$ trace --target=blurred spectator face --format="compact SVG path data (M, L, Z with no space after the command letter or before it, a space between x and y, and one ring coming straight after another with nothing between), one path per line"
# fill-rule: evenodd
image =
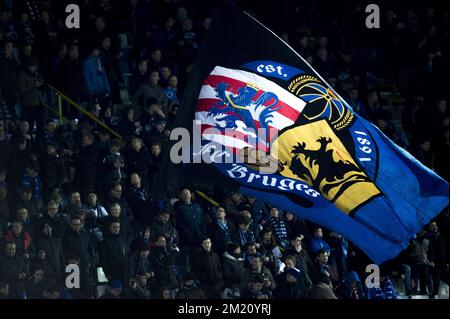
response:
M93 142L93 138L89 135L84 135L82 138L82 146L88 146L92 144Z
M295 268L295 262L290 258L286 258L284 262L285 264L285 269Z
M78 233L81 229L82 223L80 218L73 218L71 222L70 226L72 230Z
M81 206L81 198L80 193L76 192L70 195L70 200L71 204L77 206Z
M43 280L44 278L44 271L42 270L36 270L33 275L33 277L35 282L39 282Z
M41 14L41 19L46 23L48 23L50 20L50 16L47 11L42 11Z
M322 252L324 253L319 254L317 258L318 258L318 260L321 265L325 265L328 261L329 255L327 252Z
M127 116L128 120L132 122L134 119L134 111L133 109L129 109L127 113Z
M256 246L253 244L247 246L247 251L249 255L255 255L257 253Z
M239 224L239 228L243 231L245 232L248 231L250 224L248 223L242 223L244 224Z
M162 58L162 54L161 50L158 49L158 50L153 51L151 56L153 61L158 63L160 62Z
M87 196L87 201L89 205L95 206L97 203L97 195L94 193L89 193Z
M201 246L204 250L205 252L209 252L211 251L212 243L210 239L209 238L204 240L203 240L201 244Z
M352 89L350 92L349 97L350 95L350 99L354 100L358 98L358 91L356 89Z
M430 228L430 232L437 233L438 231L438 226L436 222L432 222L431 224L430 222L429 230Z
M0 293L4 296L8 296L9 294L9 285L7 284L5 284L1 286L0 289Z
M164 236L159 236L157 240L156 245L159 247L165 247L166 245L166 240Z
M438 111L442 113L444 113L446 110L447 106L447 102L444 100L442 100L438 102Z
M107 50L110 49L111 45L111 38L109 37L105 37L102 41L102 47Z
M192 20L188 19L185 19L182 25L183 31L188 31L192 30L193 26L193 24Z
M47 154L50 155L55 154L56 150L54 146L52 145L47 145Z
M173 25L174 27L176 21L173 17L169 17L165 22L165 25L167 29L169 29L173 28Z
M294 216L291 212L286 212L285 218L288 222L289 221L293 220Z
M177 88L178 82L178 80L176 76L172 75L173 76L170 76L168 83L170 87L175 88Z
M160 80L159 75L157 71L153 71L152 73L151 71L150 79L150 83L153 85L157 85L159 81Z
M0 187L0 199L2 199L6 198L7 192L7 191L6 187L2 187L4 186Z
M323 232L321 228L317 228L315 232L314 233L314 237L318 239L324 238L323 237Z
M48 205L47 206L47 211L50 216L51 216L55 215L58 211L58 207L56 203L54 201L50 201Z
M326 36L322 36L321 38L320 36L319 42L319 46L322 48L326 48L328 42L328 38Z
M19 128L21 133L25 134L29 132L30 126L28 121L21 121Z
M49 122L48 120L46 127L47 131L51 133L55 132L56 128L57 128L57 124L54 120L50 120Z
M133 173L130 177L130 181L132 186L136 187L140 187L141 183L141 179L139 175L135 173Z
M102 17L97 17L95 21L95 26L97 30L98 31L102 31L104 30L106 26L105 19Z
M20 208L17 212L17 214L21 221L25 222L26 220L27 222L28 216L28 212L26 208Z
M171 299L171 297L170 290L168 289L164 289L161 293L161 299Z
M255 270L259 272L262 266L262 261L260 257L256 257L252 258L251 262L251 266L252 270Z
M120 223L116 222L115 222L111 223L111 224L109 228L110 232L114 235L119 235L120 231Z
M308 47L308 43L309 41L308 37L304 36L305 37L302 37L300 41L300 46L301 44L302 48L306 48Z
M424 142L420 144L421 149L425 152L428 152L430 149L431 145L430 141L427 140L425 141Z
M212 19L209 17L205 18L204 18L202 22L202 27L207 30L209 29L211 22Z
M11 228L12 232L15 236L19 236L22 232L23 228L23 225L21 223L17 222L13 222Z
M166 123L164 122L158 122L160 123L156 124L156 130L161 133L165 130L166 127Z
M191 201L191 193L189 189L183 189L181 192L180 199L185 203L190 203Z
M271 231L267 231L269 232L264 233L263 238L262 237L263 241L267 242L271 240L272 238L272 233Z
M121 198L122 190L122 186L120 185L116 185L111 191L112 196L115 198L119 199Z
M377 122L377 126L378 126L380 130L384 131L387 127L387 125L386 121L385 121L382 119L378 119Z
M273 217L278 218L279 214L279 213L278 209L274 207L274 209L273 207L270 211L270 215Z
M7 57L12 57L13 51L13 44L10 42L6 42L4 45L4 55Z
M309 65L312 65L313 63L313 56L311 55L309 55L306 59Z
M250 284L250 288L253 292L257 293L261 291L264 285L264 283L255 282L251 282Z
M46 254L45 250L42 249L38 251L38 258L40 259L44 259L46 258Z
M140 287L143 287L147 286L147 279L146 275L138 275L136 279L137 279L137 282Z
M115 218L119 218L121 213L121 208L119 204L116 203L114 204L110 207L110 211L111 215Z
M169 67L162 67L161 72L162 77L165 79L169 79L169 76L170 78L172 72L171 71Z
M132 148L137 152L139 152L142 147L142 141L138 138L134 138L133 140L132 138L131 144Z
M320 49L318 53L319 59L325 62L327 61L328 54L326 49Z
M13 243L7 243L5 247L5 251L6 255L10 257L14 257L16 254L16 245Z
M167 224L169 222L170 218L170 214L166 212L163 212L160 216L160 221L161 219L162 223Z
M75 60L79 58L79 47L75 45L71 45L68 53L71 60Z
M219 207L216 211L216 217L219 219L224 219L226 216L225 209L221 207Z
M32 46L30 44L26 44L28 45L25 45L22 52L25 57L30 57L32 54Z
M25 190L22 192L21 193L22 200L23 199L26 201L30 201L32 196L32 194L31 190Z
M147 60L144 60L140 61L140 62L138 66L138 71L142 74L143 74L147 73L148 69L148 62Z

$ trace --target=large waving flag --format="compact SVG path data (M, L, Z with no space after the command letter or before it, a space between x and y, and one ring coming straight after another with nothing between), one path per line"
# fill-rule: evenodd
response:
M445 181L387 138L378 128L356 114L338 94L304 59L266 27L247 14L228 5L222 5L214 18L191 74L174 126L188 128L192 136L201 137L201 142L192 144L190 160L199 155L209 154L207 163L173 165L168 158L160 179L170 190L186 181L202 181L208 184L232 185L242 192L294 213L301 217L340 233L359 247L376 263L391 259L406 247L410 238L448 205L448 185Z

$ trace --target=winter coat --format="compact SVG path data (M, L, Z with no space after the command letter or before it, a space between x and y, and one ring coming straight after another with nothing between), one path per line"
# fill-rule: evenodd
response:
M129 246L123 238L119 235L114 235L110 233L106 235L100 247L100 263L102 266L105 274L109 280L121 280L125 282L129 277L129 265L128 261L129 255Z
M61 188L62 183L64 182L65 174L66 174L64 161L57 155L47 155L42 158L41 163L40 178L41 176L43 187L49 192L56 188Z
M96 177L97 169L97 157L98 155L96 147L93 144L88 146L83 147L74 157L75 174L74 175L74 184L78 189L87 191L93 189L94 189Z
M337 299L337 298L330 286L330 285L327 284L322 282L320 282L315 286L314 286L309 295L310 299Z
M35 106L40 105L40 95L39 88L35 84L36 76L29 73L28 70L22 70L19 75L19 90L21 97L21 102L24 107L31 106Z
M233 288L236 284L240 284L243 278L244 270L244 258L237 258L229 253L224 251L223 258L223 262L222 267L223 271L224 287Z
M167 249L164 247L153 247L150 254L151 263L152 263L155 274L155 277L157 281L157 287L163 287L165 286L171 289L179 288L180 284L180 280L174 266L175 262L179 255L179 251L171 249Z
M200 286L221 287L223 283L222 265L220 259L216 253L212 251L207 252L202 249L198 254L192 256L191 269L196 275L200 283Z
M179 203L176 207L176 214L177 220L176 227L179 232L180 244L183 246L197 246L201 241L205 235L205 220L204 215L202 209L198 204L194 203L189 204L185 203Z
M105 71L101 63L100 58L92 55L85 59L83 65L83 69L84 83L86 88L89 93L98 94L104 94L111 91L110 85Z
M93 244L89 235L85 230L81 229L79 233L69 228L62 241L63 249L66 259L68 259L74 256L78 256L80 259L80 265L87 268L89 264L93 265L95 262L94 257L94 253L95 253Z
M16 247L16 253L18 256L22 256L26 253L30 255L30 258L34 258L36 254L35 247L31 237L26 231L22 231L22 233L17 237L13 234L11 230L5 233L4 239L6 242L10 242L15 243Z
M14 257L10 257L5 255L0 258L0 281L7 283L10 287L10 297L19 297L20 290L23 289L24 281L19 279L19 274L24 273L28 274L27 266L23 257L16 255Z
M65 264L65 260L64 253L61 240L56 238L52 236L48 236L41 233L37 238L36 246L37 250L43 249L46 253L46 259L49 261L53 268L57 273L61 273Z

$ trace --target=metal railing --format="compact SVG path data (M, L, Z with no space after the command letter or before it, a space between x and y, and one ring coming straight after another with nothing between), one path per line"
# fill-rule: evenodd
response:
M56 95L57 99L57 109L56 111L44 103L43 103L45 107L51 110L52 112L57 114L61 124L63 121L68 122L72 125L74 124L71 121L64 117L63 112L63 101L67 101L67 105L74 107L81 113L99 125L117 138L122 139L121 135L107 125L95 115L84 108L62 92L51 85L47 84L46 86L49 88L52 93Z

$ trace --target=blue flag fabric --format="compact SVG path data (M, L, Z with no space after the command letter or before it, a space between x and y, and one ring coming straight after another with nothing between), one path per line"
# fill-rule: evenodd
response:
M220 184L225 180L243 193L260 199L341 234L360 248L377 264L394 257L407 246L409 240L448 205L448 183L392 142L376 127L358 115L306 61L273 33L249 15L228 5L223 5L215 16L190 77L175 124L189 129L191 134L201 136L201 143L193 145L190 160L207 155L208 163L188 164L164 167L164 172L177 172L184 177L210 184ZM177 179L166 176L162 179L167 183ZM192 119L196 120L196 126L192 127Z

